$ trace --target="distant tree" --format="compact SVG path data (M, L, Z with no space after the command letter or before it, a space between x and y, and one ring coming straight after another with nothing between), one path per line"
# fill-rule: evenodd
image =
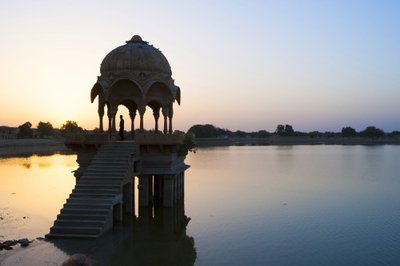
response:
M279 124L276 129L274 133L280 136L292 136L294 135L294 131L292 126L288 124L285 125Z
M53 125L49 122L44 122L40 121L37 126L39 136L42 137L46 136L50 136L54 135L54 130Z
M242 138L246 137L248 134L246 132L239 130L238 130L234 132L235 137Z
M291 125L287 124L286 123L284 131L286 136L293 136L294 132L293 127Z
M184 134L186 133L180 130L175 130L174 129L173 134Z
M393 131L390 133L388 133L388 136L393 137L395 137L400 136L400 131Z
M18 129L19 129L18 131L17 138L31 138L33 137L33 133L32 128L31 130L32 124L29 122L25 122L25 123L19 126Z
M285 126L280 124L278 125L277 126L277 127L275 131L275 134L282 136L284 134Z
M63 135L73 133L79 133L83 131L83 129L82 128L78 126L77 122L68 120L65 124L64 123L60 129L63 134Z
M192 133L198 138L203 138L218 137L219 133L219 129L214 126L210 124L205 124L207 125L195 125L191 127L188 131L188 133Z
M234 135L235 134L231 131L227 129L222 129L217 127L217 134L220 138L221 136L224 137L233 137Z
M193 133L189 132L190 133L185 134L183 140L183 146L181 151L179 152L182 154L186 155L187 153L187 152L191 151L195 152L194 147L195 149L195 137Z
M353 137L357 135L357 133L355 129L351 127L348 126L341 129L343 130L341 132L343 137Z
M335 137L340 136L341 133L337 133L330 131L325 131L323 134L324 137L327 138L331 138Z
M260 131L250 133L251 138L252 137L261 138L265 138L270 136L271 134L271 133L265 130L258 130Z
M308 134L304 132L296 131L294 131L293 136L297 136L300 137L304 136L308 136Z
M360 134L361 136L373 138L382 137L385 135L384 131L380 129L375 127L376 126L368 126L365 130L361 131Z
M321 138L323 134L324 133L322 133L318 131L311 131L313 132L309 132L308 134L310 138Z

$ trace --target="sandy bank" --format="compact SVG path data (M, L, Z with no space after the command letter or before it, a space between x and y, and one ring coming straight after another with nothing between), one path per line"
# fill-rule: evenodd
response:
M51 243L47 241L35 239L28 247L20 247L18 245L15 249L8 251L0 251L0 265L33 265L59 265L69 257L66 253L62 251L57 248Z

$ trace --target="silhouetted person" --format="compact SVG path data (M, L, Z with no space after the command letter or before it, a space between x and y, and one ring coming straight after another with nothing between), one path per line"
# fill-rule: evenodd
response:
M124 140L124 120L122 115L120 115L120 118L119 131L120 140Z

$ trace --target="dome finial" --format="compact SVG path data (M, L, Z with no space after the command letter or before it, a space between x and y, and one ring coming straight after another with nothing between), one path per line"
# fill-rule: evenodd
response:
M127 43L142 42L144 42L140 36L139 35L135 35L128 41L125 42Z

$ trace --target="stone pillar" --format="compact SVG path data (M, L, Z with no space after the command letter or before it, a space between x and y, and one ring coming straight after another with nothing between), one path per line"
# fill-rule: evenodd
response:
M135 182L135 177L133 177L132 180L131 184L132 198L131 197L132 203L131 202L132 206L132 214L135 215L136 208L135 205L135 189L136 191Z
M112 122L112 117L110 116L108 116L108 130L111 134Z
M161 176L157 175L155 175L154 178L154 205L156 206L160 206L162 203L162 180Z
M130 112L129 114L131 121L131 134L133 140L134 137L134 129L135 131L134 126L134 122L136 114L136 110L135 112Z
M177 175L178 181L178 200L181 200L182 196L182 177L181 173Z
M152 208L142 207L139 206L138 216L139 223L145 226L146 227L148 227L152 218L152 212L153 212Z
M181 194L180 197L181 201L183 199L184 185L183 181L184 177L183 172L179 175L181 176L180 181L181 185L181 189L180 194Z
M169 132L168 130L169 134L172 134L173 131L172 126L172 116L170 116L169 119Z
M99 115L99 132L103 132L103 121L104 111L104 107L102 108L99 107L98 113Z
M139 193L139 207L148 207L152 200L152 176L148 175L143 175L138 177L139 181L138 187Z
M144 130L143 115L144 114L140 114L140 130L143 131Z
M123 217L123 212L122 203L120 202L116 204L113 207L113 220L116 221L120 221L118 222L122 221Z
M108 108L107 115L109 119L109 127L108 129L110 133L114 131L115 131L115 118L117 111L117 109L118 108L109 106Z
M162 211L162 224L163 230L162 232L164 236L169 237L170 237L176 232L175 227L175 217L176 219L175 212L175 208L164 208Z
M155 132L157 133L159 131L158 128L158 120L160 115L159 113L159 109L157 109L153 111L153 115L155 120Z
M115 132L116 132L116 114L114 114L112 120L112 131Z
M174 206L176 201L177 203L178 188L177 176L175 175L173 176L174 182Z
M169 115L168 113L169 123L169 132L171 135L173 131L172 124L173 111L172 104L169 109Z
M164 125L163 132L165 135L168 131L167 130L167 116L164 116Z
M164 119L164 123L163 132L165 135L168 131L167 124L167 119L169 111L170 110L166 107L163 107L162 110L163 117Z
M166 207L173 207L174 203L174 181L173 176L169 176L165 175L167 176L163 176L163 206Z
M132 213L133 209L133 195L132 186L132 182L129 182L123 186L123 207L124 213Z
M142 106L141 105L138 109L140 117L140 131L143 131L144 129L144 124L143 119L145 111L146 108Z
M181 194L182 193L181 197L182 201L184 201L185 189L185 172L183 172L181 173L182 177L182 181L181 179L182 185L182 190Z

